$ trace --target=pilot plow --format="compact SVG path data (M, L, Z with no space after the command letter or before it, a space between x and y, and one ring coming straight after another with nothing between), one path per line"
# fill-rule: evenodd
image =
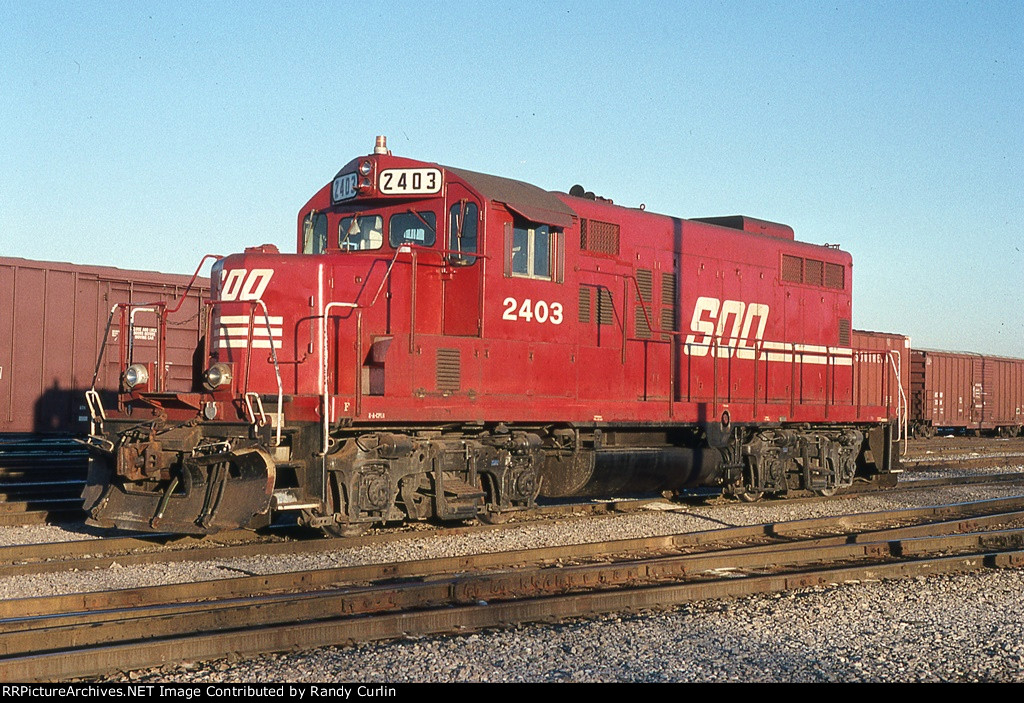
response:
M274 461L266 451L255 446L232 447L226 442L208 446L205 451L168 451L155 441L124 442L118 447L106 449L93 446L87 483L83 496L88 525L191 534L210 534L226 530L261 527L269 523L271 501L276 478Z

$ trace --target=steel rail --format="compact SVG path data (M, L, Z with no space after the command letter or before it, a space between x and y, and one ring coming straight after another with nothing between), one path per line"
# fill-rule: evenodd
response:
M678 557L630 564L606 564L547 570L543 578L535 572L514 571L439 582L388 587L376 594L368 590L272 598L250 603L207 605L199 611L166 610L156 617L133 616L123 625L114 621L35 631L28 629L0 636L4 653L15 655L0 660L0 680L60 679L155 665L186 659L220 658L227 652L243 655L289 649L476 628L628 610L667 607L687 601L745 595L834 583L1019 565L1024 563L1024 530L1014 530L995 540L991 533L958 537L958 548L980 550L984 553L955 556L926 557L910 561L837 566L740 578L710 578L705 577L744 561L732 555ZM820 559L901 558L909 551L928 556L931 549L949 550L949 540L914 550L912 539L909 549L906 542L884 542L837 546L830 550L796 549L771 554L771 565L800 566ZM696 572L697 582L647 585L660 579L685 577ZM747 554L747 566L766 568L764 555ZM496 596L514 600L492 604L479 599ZM568 590L599 587L606 589L562 595ZM990 553L991 543L998 543L999 553ZM47 642L45 652L38 652L38 642Z
M807 531L785 530L766 524L760 538L767 540L754 546L735 546L748 541L725 537L701 544L699 551L678 555L682 549L695 549L686 534L651 538L624 539L612 542L571 545L408 561L389 564L352 566L154 586L108 591L14 599L0 603L0 632L11 631L10 623L21 618L45 616L63 624L91 621L99 611L118 611L126 607L140 608L234 599L258 593L271 594L300 588L310 590L353 584L410 579L436 578L483 569L517 569L552 565L580 565L592 560L639 554L690 561L717 560L736 565L753 555L756 564L770 554L791 552L805 554L812 550L849 548L855 556L867 544L886 544L900 540L968 533L983 528L1024 522L1024 510L954 520L821 537ZM982 534L988 537L999 533L991 530ZM720 564L702 569L721 568Z
M1024 465L1024 454L1014 453L1007 454L960 458L956 459L940 458L933 460L904 461L903 465L904 471L911 474L915 471L936 471L946 469L964 469L987 468L1010 465Z
M133 537L112 537L95 540L79 540L22 545L0 546L0 577L74 569L104 568L115 560L121 565L176 561L192 561L290 553L315 553L434 536L445 536L506 529L525 524L519 522L502 525L475 525L391 532L353 537L328 538L321 535L312 540L291 540L286 543L262 540L251 531L240 530L201 537L180 536L167 533L150 534ZM544 519L572 514L603 515L637 510L660 499L610 501L595 503L547 506L527 514L532 519ZM223 545L224 541L250 543L231 547ZM39 519L45 522L45 513L40 513ZM131 554L135 549L146 554Z
M73 569L84 570L109 567L114 561L123 566L180 561L201 561L256 556L326 552L362 546L385 544L434 536L452 536L519 528L530 522L513 522L500 525L478 525L392 532L356 537L328 538L310 540L256 541L251 532L242 530L200 538L165 535L150 535L0 547L0 577L55 572ZM569 514L603 515L639 510L655 501L639 500L550 506L551 514L527 513L530 521ZM1010 510L1024 503L1024 495L955 505L981 506L962 510ZM899 512L903 515L954 515L959 508L946 509L940 506L927 506ZM783 524L829 526L841 519L852 526L851 517L830 517L799 520ZM729 528L741 535L748 531L753 535L763 526ZM884 517L886 512L860 512L869 522L876 515ZM244 542L229 547L221 542ZM807 498L812 502L820 502L822 498ZM685 511L687 507L680 505L676 510ZM0 525L4 516L0 513Z

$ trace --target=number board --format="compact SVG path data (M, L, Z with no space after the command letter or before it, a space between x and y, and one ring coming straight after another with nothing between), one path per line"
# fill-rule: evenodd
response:
M440 169L431 168L408 168L406 169L387 169L380 172L379 177L379 189L382 194L389 195L414 195L440 193L442 180Z
M347 173L339 176L333 181L332 188L332 202L339 202L354 198L356 195L357 173Z

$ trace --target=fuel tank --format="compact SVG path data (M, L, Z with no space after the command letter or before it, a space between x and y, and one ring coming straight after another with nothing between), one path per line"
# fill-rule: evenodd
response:
M561 455L549 455L542 471L541 495L548 497L605 497L618 493L637 493L667 491L715 485L721 473L722 455L717 449L702 447L624 447L577 451Z

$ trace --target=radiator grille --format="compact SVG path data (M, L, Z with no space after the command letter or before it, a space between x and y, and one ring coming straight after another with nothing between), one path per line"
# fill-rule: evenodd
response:
M461 390L461 370L460 351L456 349L438 349L436 360L436 386L438 391L445 392L457 392Z
M661 329L668 331L676 331L675 309L671 307L663 307L661 311L660 322Z
M831 288L841 290L845 289L845 270L843 266L826 262L824 276L824 286Z
M841 264L828 263L820 260L787 255L783 255L780 274L782 282L800 283L840 290L845 289L845 269Z
M673 273L663 273L661 279L661 303L662 307L660 311L660 329L667 331L677 331L676 315L675 311L676 293L676 275ZM671 335L663 335L663 339L667 340L671 339Z
M812 259L805 259L805 278L804 282L811 285L824 286L824 274L823 270L824 262Z
M787 255L783 255L782 260L781 274L782 280L788 282L803 283L803 259L799 257Z
M637 337L645 339L651 337L651 330L647 322L647 318L642 305L637 305L635 308L635 333Z
M674 273L663 273L661 279L661 305L674 306L676 297L676 277Z

